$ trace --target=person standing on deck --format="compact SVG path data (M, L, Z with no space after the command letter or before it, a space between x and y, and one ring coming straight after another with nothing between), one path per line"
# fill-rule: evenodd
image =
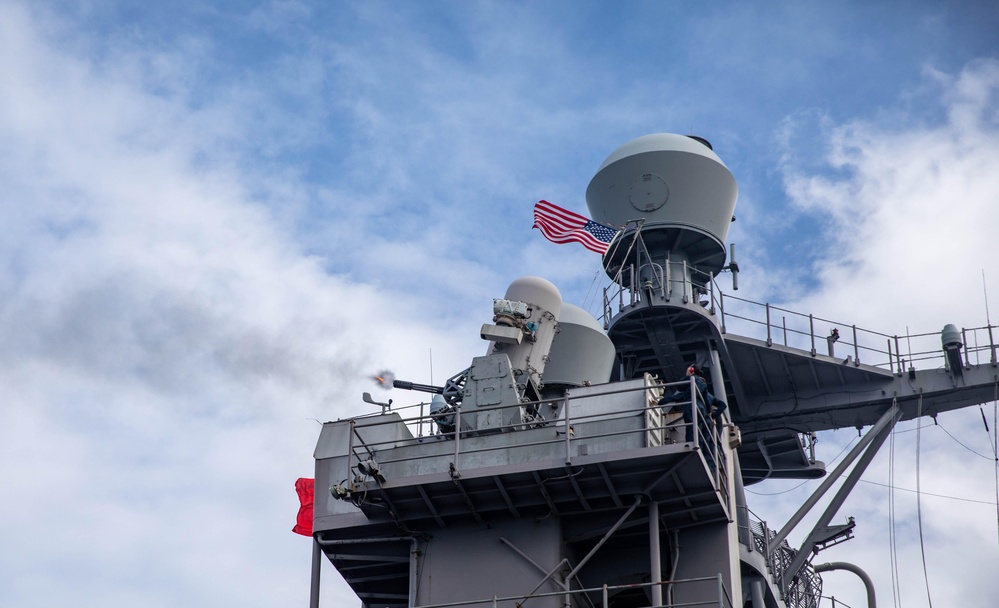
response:
M686 375L687 382L680 388L670 395L665 396L659 401L659 405L677 402L682 402L681 410L685 426L685 442L692 442L694 437L692 406L694 400L690 395L689 380L692 376L698 395L697 402L701 419L709 414L715 421L717 428L721 429L722 423L721 413L727 408L727 404L717 398L708 391L706 382L701 372L694 364L687 368Z

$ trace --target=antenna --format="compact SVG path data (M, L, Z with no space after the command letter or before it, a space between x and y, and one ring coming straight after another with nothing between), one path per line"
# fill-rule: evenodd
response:
M991 326L988 303L987 287L984 269L982 269L983 291L985 303L986 316L987 320L987 325Z
M382 402L378 402L374 400L369 392L364 392L362 395L362 400L367 403L378 406L382 407L382 413L384 414L391 409L392 399L389 399L387 403Z

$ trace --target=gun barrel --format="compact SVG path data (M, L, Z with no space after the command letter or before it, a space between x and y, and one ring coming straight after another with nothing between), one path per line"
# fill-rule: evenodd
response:
M440 387L431 385L420 384L401 380L393 380L393 387L406 390L413 390L423 392L438 394L443 394L444 387Z

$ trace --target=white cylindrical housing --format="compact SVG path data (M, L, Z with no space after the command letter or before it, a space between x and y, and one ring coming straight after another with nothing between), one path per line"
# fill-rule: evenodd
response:
M725 263L725 242L733 216L738 190L734 176L705 140L676 134L660 133L640 137L619 147L602 164L588 186L586 193L587 206L594 221L621 226L635 220L644 219L642 234L645 244L654 260L665 259L667 255L681 254L704 273L715 274Z
M608 382L614 365L615 355L615 347L595 318L583 309L570 303L563 303L559 323L560 330L555 338L550 351L550 361L546 367L543 378L545 385L582 386L588 384L600 384Z
M491 354L495 352L503 352L508 355L517 383L527 384L526 376L530 377L536 386L540 386L541 378L549 358L549 352L558 327L558 319L563 307L561 294L555 285L543 278L527 276L516 279L507 289L504 299L513 302L522 302L528 305L528 315L521 322L525 338L518 343L512 342L492 342L487 352Z

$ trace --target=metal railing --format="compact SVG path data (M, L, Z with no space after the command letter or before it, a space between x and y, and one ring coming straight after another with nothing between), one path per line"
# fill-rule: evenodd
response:
M604 288L602 321L606 330L609 326L610 320L614 315L639 302L643 297L642 290L667 302L678 300L685 304L692 302L697 298L697 304L703 307L711 316L721 311L724 326L723 294L713 276L683 262L672 262L665 259L662 264L654 263L647 263L636 269L634 265L623 266L622 272L628 275L628 285L635 286L639 282L642 269L649 267L652 277L636 288L616 283ZM617 312L612 306L617 302Z
M778 343L810 352L813 356L819 354L843 358L854 365L866 364L887 369L899 375L913 368L931 369L948 365L942 347L940 331L894 335L862 328L845 322L797 312L776 306L729 295L722 298L727 305L724 315L723 331L737 329L746 336L764 339L768 345ZM963 345L963 362L965 366L988 364L997 365L994 326L987 325L981 327L963 328L961 332Z
M701 297L696 303L711 316L717 316L722 334L734 330L743 335L763 340L769 345L780 344L810 352L813 356L824 355L837 357L858 366L862 363L887 369L899 375L917 367L931 369L947 365L940 338L940 331L894 335L859 327L855 324L829 319L723 293L713 277L682 262L665 261L660 272L645 273L652 276L644 285L636 285L641 269L626 265L621 272L629 278L632 289L616 283L604 289L602 322L607 330L611 318L643 299L643 289L666 302L678 297L685 304ZM997 366L997 326L987 325L981 327L961 328L964 367L987 364Z
M571 597L576 600L576 605L582 605L577 597L583 595L590 606L605 608L609 606L612 596L625 591L650 589L655 586L676 588L681 586L707 583L715 585L717 589L717 597L708 600L684 602L680 603L668 602L658 605L650 605L650 608L681 608L701 606L705 607L734 608L734 604L721 575L719 574L714 577L707 577L644 583L613 585L605 584L599 587L583 588L574 590L550 592L487 598L455 602L421 605L421 608L453 608L469 606L489 606L496 608L502 603L512 603L517 606L523 606L528 600L549 597ZM600 593L600 604L594 603L589 596L595 596ZM571 604L567 602L564 607L568 608Z
M797 572L793 574L789 580L785 580L784 574L798 552L785 540L772 550L772 541L776 536L776 531L769 529L765 521L759 518L746 507L740 507L744 510L748 527L740 523L740 541L747 542L750 550L758 552L765 561L773 582L778 589L782 590L786 589L784 600L788 608L817 608L821 596L822 582L821 578L808 562Z
M609 439L642 433L648 442L652 431L659 431L658 435L686 433L688 427L693 429L693 445L701 451L713 475L715 487L721 488L727 498L728 462L720 443L725 438L721 430L702 409L705 399L698 391L695 381L691 379L677 382L648 384L643 386L592 391L576 397L577 401L635 392L646 392L642 406L588 414L575 413L574 400L569 391L562 397L499 406L477 407L467 413L460 405L448 411L427 414L423 403L388 410L399 415L411 434L411 438L372 441L363 437L379 426L398 425L400 420L393 417L378 421L382 414L376 413L349 419L350 429L347 450L347 480L351 481L359 463L377 458L377 465L384 466L420 459L427 455L402 454L393 458L391 448L431 441L447 440L453 442L452 463L459 468L460 456L509 449L510 443L481 441L474 447L468 447L468 438L499 436L530 429L552 428L555 432L553 436L539 438L536 433L530 440L515 443L517 448L562 444L561 452L567 465L572 463L575 442L582 440L589 442L597 438ZM582 427L589 422L620 419L643 415L654 409L666 415L679 412L685 407L689 407L691 419L689 423L675 418L659 417L663 422L654 425L648 421L656 418L646 417L646 424L622 430L598 431L591 427L584 436L577 436L573 427ZM518 408L533 413L528 420L482 429L467 429L462 427L462 416L513 409ZM663 406L658 405L659 398L664 392L686 387L702 405L696 406L690 401L679 401ZM427 433L428 425L440 427L443 417L454 417L445 426L453 429ZM561 404L560 416L550 418L538 417L539 412L556 411Z

